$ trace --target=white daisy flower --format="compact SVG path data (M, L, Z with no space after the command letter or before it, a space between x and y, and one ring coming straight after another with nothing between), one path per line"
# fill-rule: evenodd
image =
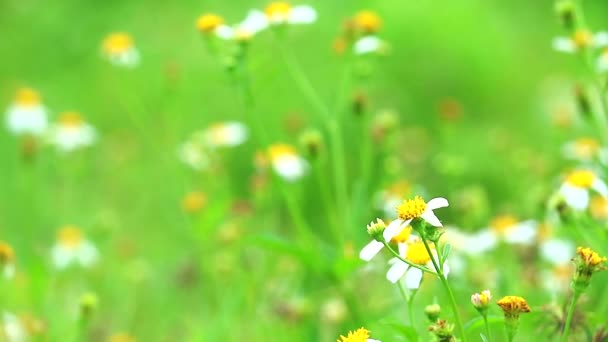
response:
M215 33L217 36L223 39L228 40L247 41L261 31L267 28L269 24L265 14L261 11L257 10L252 10L248 12L247 17L241 22L232 27L231 26L221 25L216 28Z
M603 197L608 197L608 188L605 182L598 178L594 172L587 170L577 170L570 173L560 188L559 193L565 201L567 205L576 210L586 210L589 205L591 189Z
M361 55L373 53L382 53L386 51L387 46L386 42L375 36L366 36L359 39L355 42L353 46L353 50L356 54Z
M408 289L418 289L422 280L424 272L417 268L413 267L397 258L391 258L388 263L392 265L387 272L386 277L391 283L395 283L403 278L405 285ZM414 264L434 269L432 258L438 263L438 256L433 245L429 246L431 250L431 256L427 251L423 242L419 239L415 239L414 241L403 245L402 249L400 252L401 256L406 260ZM446 260L442 266L446 277L449 273L449 267Z
M540 254L543 259L554 265L560 265L569 264L576 251L576 246L572 242L567 240L554 238L549 238L551 239L546 239L540 242L539 245Z
M204 146L200 143L191 139L182 144L178 149L178 156L181 161L196 171L200 171L205 169L210 165L210 160L208 152Z
M436 227L442 227L441 223L434 213L433 210L449 206L447 199L441 197L432 199L427 203L421 197L416 196L414 199L404 200L397 208L398 219L392 221L386 229L383 234L385 240L389 241L396 236L415 219L419 218Z
M317 12L313 7L306 5L291 6L288 2L278 2L274 2L266 7L265 12L267 19L270 23L275 25L280 24L310 24L316 21L317 17Z
M293 182L303 177L307 172L309 168L308 162L298 154L293 146L286 144L274 144L269 147L268 150L269 159L273 169L278 175L287 181Z
M23 342L27 341L27 332L21 321L17 316L13 314L8 312L4 312L2 317L2 321L0 325L0 337L6 338L2 341L13 342Z
M570 37L557 37L553 39L552 44L553 48L558 51L568 53L575 53L581 50L589 47L594 48L599 48L608 46L608 32L599 32L594 34L587 30L578 30Z
M140 55L138 50L135 46L132 38L129 34L122 32L116 32L108 35L104 40L102 44L102 52L105 58L109 60L113 64L120 67L133 68L139 65L140 59Z
M496 216L490 223L489 226L475 233L468 235L467 240L467 248L463 249L463 252L470 255L477 255L495 248L501 240L509 244L529 245L534 243L537 235L537 224L534 220L518 221L515 217L508 215Z
M15 271L15 257L13 248L7 243L3 241L0 241L0 274L6 279L10 279L14 277Z
M10 132L16 135L30 134L33 135L41 135L47 130L47 111L42 104L39 93L30 88L23 88L18 90L14 101L7 110L6 115L6 125Z
M563 146L562 151L565 158L576 160L583 162L589 162L597 160L605 164L608 162L608 149L602 147L599 141L593 138L587 137L583 137L567 143Z
M232 147L240 145L246 141L249 133L247 127L242 123L234 121L228 121L230 122L225 122L213 124L202 133L202 137L206 145L214 148L221 147Z
M57 237L57 240L51 251L51 253L53 264L56 268L61 270L66 268L72 264L77 264L83 267L90 267L97 262L99 258L99 254L94 244L90 241L86 240L82 232L79 228L72 226L66 226L59 230Z
M61 114L57 123L53 125L49 131L49 142L57 147L61 152L71 152L75 150L93 145L97 137L96 131L93 126L84 121L79 112L66 112Z
M369 261L377 254L381 251L385 244L374 239L369 243L361 250L359 255L361 259L365 261ZM412 230L412 226L407 226L397 235L392 238L390 242L398 244L398 249L401 253L405 245L415 238L415 237L411 235ZM375 223L374 221L367 225L367 232L372 236L374 231L382 231L387 227L382 220L378 218Z
M197 29L201 32L205 34L214 34L221 38L225 34L222 34L231 28L225 25L224 19L220 16L211 13L207 13L200 16L196 23Z

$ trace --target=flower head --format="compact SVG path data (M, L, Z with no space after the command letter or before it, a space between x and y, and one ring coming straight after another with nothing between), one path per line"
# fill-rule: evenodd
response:
M49 139L50 143L56 146L61 152L71 152L78 149L90 146L96 141L97 135L95 128L86 122L79 112L69 111L71 112L65 112L60 115L57 123L52 126L49 132Z
M581 274L589 277L595 272L603 270L606 268L604 264L607 260L607 258L601 256L596 252L588 248L578 247L576 251L576 255L574 259L575 264L577 269L577 273L581 273Z
M95 246L87 240L81 230L77 227L68 225L59 230L57 236L57 240L52 250L52 260L56 268L60 269L64 269L73 264L78 264L83 267L89 267L98 261L98 252Z
M497 301L498 306L502 309L506 317L512 317L517 318L521 313L525 313L532 312L527 302L524 298L517 296L506 296Z
M15 256L14 251L11 245L4 241L0 241L0 273L6 278L12 278L14 274L14 270L15 268L14 264L15 260Z
M553 39L552 44L554 49L561 52L569 53L573 53L590 48L600 48L608 45L608 32L600 32L594 33L584 29L580 29L573 32L573 34L569 37L558 37Z
M28 134L35 135L41 135L47 129L47 112L42 104L40 95L35 89L25 87L18 90L13 102L6 112L6 126L13 134L18 135Z
M382 25L382 22L380 18L375 12L368 10L364 10L355 14L353 21L356 28L361 31L365 34L372 34L377 33Z
M128 33L120 32L114 32L105 37L102 43L102 53L112 64L123 67L131 68L136 67L139 63L140 57L139 52L135 46L133 38Z
M267 154L274 171L281 177L286 180L292 182L299 179L305 175L309 167L308 162L297 153L295 148L291 145L280 143L274 144L268 147Z
M559 193L567 204L575 210L586 210L589 204L590 193L592 190L604 197L608 197L608 187L604 181L597 177L597 176L593 171L581 169L569 173L559 190Z
M338 342L380 342L380 341L368 338L370 337L370 331L364 328L360 328L354 331L350 331L347 336L343 336L343 335L336 341Z
M432 322L436 322L438 319L441 313L441 308L439 304L430 304L432 305L427 305L424 310L424 312L428 319Z
M489 290L484 290L480 293L476 293L471 296L471 302L476 309L480 311L484 311L484 312L488 309L490 302L492 298L491 293Z
M393 221L387 228L384 233L384 240L389 241L411 223L416 220L421 220L435 227L441 227L442 225L438 218L434 214L433 210L448 206L448 201L444 198L437 198L431 199L427 204L421 197L417 196L413 199L404 200L397 208L398 219Z
M412 238L406 243L399 245L399 252L402 258L413 264L426 267L430 269L434 268L432 259L438 260L437 253L433 244L429 244L430 255L421 239L417 238ZM403 278L406 287L410 289L419 289L423 276L423 271L408 264L397 258L393 258L388 261L391 266L387 272L386 277L391 283L395 283ZM446 277L450 270L446 260L443 265L443 271Z
M196 23L196 26L199 31L206 34L213 32L224 25L224 19L220 16L215 14L209 13L208 14L204 14L199 17Z
M234 147L242 144L247 140L249 133L246 125L236 121L229 121L227 122L221 122L213 124L206 129L203 133L203 139L205 144L211 148L228 147Z
M376 222L372 221L371 223L367 225L367 233L377 241L381 241L382 235L382 234L386 228L386 223L385 225L384 221L379 218L378 217Z
M309 24L316 21L317 15L316 10L310 6L306 5L291 6L288 2L278 1L270 4L266 7L264 12L268 20L272 24L281 24L285 23L292 24Z
M605 149L603 149L599 141L593 138L587 137L583 137L570 142L569 142L564 145L562 150L565 157L569 159L580 160L578 161L587 162L592 161L596 159L605 159Z

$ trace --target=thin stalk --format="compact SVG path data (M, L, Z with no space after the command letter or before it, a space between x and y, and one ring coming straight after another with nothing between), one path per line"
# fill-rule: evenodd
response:
M411 262L401 257L389 244L384 241L383 243L384 245L396 258L412 267L422 270L424 272L432 273L433 274L437 274L425 266L418 265Z
M488 319L487 321L487 316L485 313L483 316L485 328L486 336L488 340L488 341L492 341L491 333L489 328Z
M563 342L567 341L567 339L570 329L573 316L576 303L581 294L581 292L577 290L574 290L574 291L568 312L563 332L560 341Z
M451 307L456 320L456 324L460 333L463 342L467 341L461 318L459 313L457 304L452 290L442 270L439 266L432 253L428 244L427 240L423 238L422 241L436 271L437 276L439 277L450 300Z

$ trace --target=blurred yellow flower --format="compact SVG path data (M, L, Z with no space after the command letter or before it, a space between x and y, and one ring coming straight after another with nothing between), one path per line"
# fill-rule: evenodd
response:
M122 332L118 333L114 333L108 338L108 342L134 342L138 341L134 337L129 334Z
M183 198L182 203L182 207L185 212L190 213L196 213L200 211L205 205L207 201L207 196L203 193L198 191L194 191L189 193Z
M4 277L8 279L13 277L15 272L15 256L14 251L11 245L4 241L0 241L0 272Z
M96 263L98 259L98 253L97 249L90 241L86 240L81 230L75 226L68 225L59 230L57 236L57 240L51 251L53 264L57 269L64 269L73 264L78 264L83 267L89 267Z
M604 197L608 197L608 187L604 181L598 178L594 171L582 169L570 172L563 183L558 192L563 198L567 205L577 210L586 210L589 204L590 198L590 191L593 190L600 195Z
M599 48L608 46L608 32L601 32L593 33L584 29L578 29L569 37L557 37L553 39L552 44L554 49L561 52L570 53L574 53L589 48Z
M42 104L40 94L34 89L25 87L18 90L12 104L8 107L6 114L6 125L9 131L16 135L30 134L33 135L41 135L47 130L47 111Z
M105 37L102 43L102 53L112 64L123 67L131 68L135 67L139 64L140 58L139 52L135 46L133 39L129 34L122 32L114 32Z
M382 24L380 17L374 12L369 10L363 10L357 13L356 13L353 19L356 28L367 34L372 34L378 32Z
M217 29L224 25L224 20L222 17L215 14L204 14L199 17L196 24L198 30L204 33L212 33Z
M291 6L288 2L277 1L270 4L266 7L264 12L271 24L281 24L285 23L292 24L308 24L316 21L317 15L316 10L310 6L306 5Z
M527 302L524 298L517 296L506 296L497 301L498 306L502 309L505 314L505 316L516 317L521 313L525 313L532 312Z
M370 337L370 331L364 328L360 328L354 331L350 331L347 336L340 336L340 338L336 341L339 342L380 342L380 341L368 338Z

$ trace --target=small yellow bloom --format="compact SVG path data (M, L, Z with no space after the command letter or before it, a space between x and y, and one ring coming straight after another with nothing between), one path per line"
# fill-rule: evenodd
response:
M593 172L586 170L578 170L574 171L568 175L566 181L571 185L582 188L590 189L592 186L595 179L595 175Z
M476 293L471 296L471 301L474 307L479 310L485 310L487 309L492 298L491 293L489 290L485 290L480 293Z
M0 267L13 263L15 258L14 251L12 247L7 243L3 241L0 241Z
M380 17L376 13L368 10L364 10L357 13L354 18L354 22L357 28L366 33L374 33L378 32L382 24Z
M183 199L182 202L182 207L185 212L190 213L195 213L200 211L205 205L207 201L207 197L204 193L197 191L188 193Z
M502 236L505 235L512 229L516 226L518 222L516 218L510 215L502 215L496 217L491 221L489 226L493 231Z
M71 127L79 126L84 123L84 121L80 113L72 111L61 113L58 120L60 124L64 126Z
M497 303L501 308L506 316L514 317L518 317L520 313L525 313L532 312L527 302L524 298L517 296L506 296L501 298Z
M606 262L607 258L599 256L599 254L589 248L578 247L576 252L580 259L586 266L591 267L596 267L601 264L605 262Z
M376 340L371 340L369 339L370 335L370 331L364 328L360 328L354 331L350 331L347 336L340 336L340 338L336 341L339 342L359 342L374 341Z
M593 34L588 30L580 29L576 31L575 31L572 37L572 41L573 41L577 48L585 48L591 45L593 41Z
M208 13L210 14L205 14L199 17L196 24L198 30L204 33L211 33L224 24L224 19L220 16L214 14Z
M409 225L403 229L398 235L394 236L391 240L391 242L396 243L404 243L408 241L411 235L412 229L411 225Z
M273 18L280 18L284 20L287 19L291 10L291 6L286 2L282 2L281 1L277 2L274 2L270 4L265 8L265 12L268 17Z
M421 216L425 212L427 205L425 201L421 197L417 196L413 199L404 200L402 204L397 207L398 217L402 220L410 220Z
M123 32L116 32L108 35L104 40L102 44L102 49L105 54L110 55L116 55L124 53L133 48L134 44L132 37L128 34Z
M36 106L41 104L41 98L38 92L31 88L25 87L20 89L19 89L16 95L15 102L16 105L27 107L25 106Z

